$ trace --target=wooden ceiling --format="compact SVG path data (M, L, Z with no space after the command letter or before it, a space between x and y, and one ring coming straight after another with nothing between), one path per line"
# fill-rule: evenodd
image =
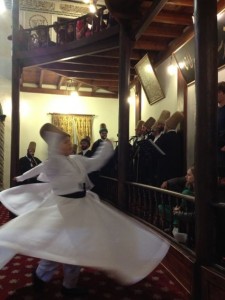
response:
M69 43L67 45L52 47L42 52L36 49L25 55L25 53L19 55L23 69L21 79L21 91L40 93L63 94L67 93L68 80L73 79L80 95L83 96L118 98L119 52L119 25L112 28L106 29L109 33L100 32L91 37L84 38L78 41ZM194 0L157 0L153 1L141 0L105 0L106 4L112 14L116 19L120 25L122 24L130 37L134 42L134 46L132 50L130 65L131 83L136 77L134 66L147 53L149 54L152 64L156 66L171 55L174 51L194 35L193 21L194 5ZM221 11L225 6L225 0L220 0L218 3L218 11Z

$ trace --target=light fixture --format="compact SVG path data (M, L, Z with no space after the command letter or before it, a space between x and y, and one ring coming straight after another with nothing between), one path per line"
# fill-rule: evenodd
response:
M169 66L168 64L167 70L168 74L172 76L173 75L176 73L177 69L177 68L173 63L173 59L171 55Z
M96 13L97 9L96 7L97 3L98 0L83 0L84 3L89 5L89 9L90 13Z
M78 91L76 90L73 91L69 94L74 98L80 97L79 96Z
M3 14L6 10L6 8L4 0L0 0L0 14Z
M67 82L66 88L68 92L68 93L71 97L75 98L79 97L78 90L78 85L76 85L76 83L73 79L69 79Z

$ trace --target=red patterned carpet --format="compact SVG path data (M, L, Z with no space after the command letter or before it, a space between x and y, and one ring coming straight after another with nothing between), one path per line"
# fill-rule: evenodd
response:
M181 300L185 299L184 295L181 291L179 286L164 272L161 266L158 266L149 276L137 284L130 286L120 286L109 278L104 274L95 270L86 268L82 269L79 281L80 286L88 288L89 292L88 296L84 298L71 298L74 299L101 300ZM39 300L68 299L60 293L62 278L61 269L55 276L54 280L48 284L44 294L40 296L35 294L32 287L32 272L35 268L38 262L37 258L28 257L20 255L16 255L0 272L0 300L30 300L34 299ZM9 213L0 203L0 224L6 223L9 219Z

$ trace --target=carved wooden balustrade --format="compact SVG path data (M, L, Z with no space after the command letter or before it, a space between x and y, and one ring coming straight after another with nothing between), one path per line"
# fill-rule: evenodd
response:
M194 202L194 197L163 189L152 186L131 182L126 182L127 197L125 200L125 212L142 221L162 234L166 236L180 247L184 248L188 251L193 252L195 247L195 214L193 210L191 218L184 218L179 221L183 230L187 235L187 239L185 243L178 243L173 237L172 230L174 226L174 219L173 208L183 199L192 203ZM217 233L217 237L215 243L215 263L225 267L225 243L223 238L225 230L225 203L220 202L212 204L212 207L215 211L215 224ZM117 179L104 176L101 176L100 194L101 198L109 202L116 207L117 207L118 196Z
M54 24L48 26L44 25L40 25L34 28L26 29L21 28L18 33L18 40L19 50L31 50L37 48L42 48L55 46L60 45L82 39L83 38L88 37L94 34L110 27L116 23L109 15L103 15L104 8L100 8L95 14L87 14L78 18L62 22L54 22ZM50 36L55 37L56 38L51 38Z

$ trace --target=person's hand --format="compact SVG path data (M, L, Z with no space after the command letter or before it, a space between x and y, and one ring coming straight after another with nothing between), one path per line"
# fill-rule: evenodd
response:
M167 189L168 185L167 186L167 181L164 181L161 185L162 190L163 189Z
M220 150L223 152L225 152L225 146L223 146Z

